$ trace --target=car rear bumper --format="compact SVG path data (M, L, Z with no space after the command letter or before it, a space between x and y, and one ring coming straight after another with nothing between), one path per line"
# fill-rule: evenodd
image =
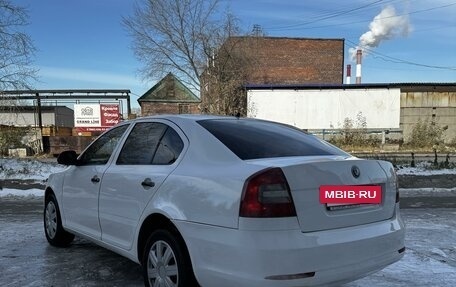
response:
M355 280L383 268L388 265L397 261L403 256L405 226L398 215L397 216L389 220L357 226L324 231L304 233L299 230L275 230L277 231L231 229L180 221L175 223L187 243L196 277L202 286L264 286L313 286L339 284Z

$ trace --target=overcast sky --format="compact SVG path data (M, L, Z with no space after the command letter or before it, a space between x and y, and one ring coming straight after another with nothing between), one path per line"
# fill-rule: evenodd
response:
M456 0L356 0L350 1L328 0L310 1L292 0L222 0L221 8L228 9L239 18L240 24L245 31L251 31L254 24L259 25L268 36L272 36L345 39L345 64L354 64L351 59L349 49L367 43L369 54L363 60L363 83L413 82L456 82ZM36 84L37 89L81 89L86 88L113 89L118 88L133 90L133 102L153 85L157 81L144 82L136 71L141 66L130 48L131 40L121 22L122 16L128 16L131 12L134 1L124 0L83 0L73 1L51 0L11 0L15 3L29 8L30 24L26 29L32 38L37 49L35 64L40 70L41 82ZM376 24L370 26L371 21L378 15ZM364 33L363 39L360 43L360 38Z

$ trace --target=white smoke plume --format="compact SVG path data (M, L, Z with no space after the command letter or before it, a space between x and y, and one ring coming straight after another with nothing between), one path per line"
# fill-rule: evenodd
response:
M361 49L363 50L363 55L367 54L366 48L374 48L379 46L382 41L402 36L403 37L407 36L411 30L411 26L407 15L397 15L394 6L388 5L375 17L369 25L370 30L359 37L359 45L355 48L350 48L349 51L353 60L356 59L356 50Z

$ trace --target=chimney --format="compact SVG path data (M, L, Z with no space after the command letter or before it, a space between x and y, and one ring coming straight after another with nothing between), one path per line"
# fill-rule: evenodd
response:
M346 84L351 84L351 66L349 63L346 67Z
M356 55L356 84L361 84L361 70L362 54L362 50L360 49L358 49Z

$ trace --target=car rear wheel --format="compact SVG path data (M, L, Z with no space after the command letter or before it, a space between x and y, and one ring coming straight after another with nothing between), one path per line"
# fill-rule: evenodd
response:
M52 194L47 197L45 201L44 216L44 227L45 233L47 240L51 245L59 247L65 247L69 245L74 239L74 235L70 233L65 231L62 226L59 208L56 200L54 195Z
M181 287L186 286L193 287L198 285L194 276L189 256L182 239L167 230L157 230L150 235L147 242L144 255L142 259L143 273L145 282L145 286L174 287Z

